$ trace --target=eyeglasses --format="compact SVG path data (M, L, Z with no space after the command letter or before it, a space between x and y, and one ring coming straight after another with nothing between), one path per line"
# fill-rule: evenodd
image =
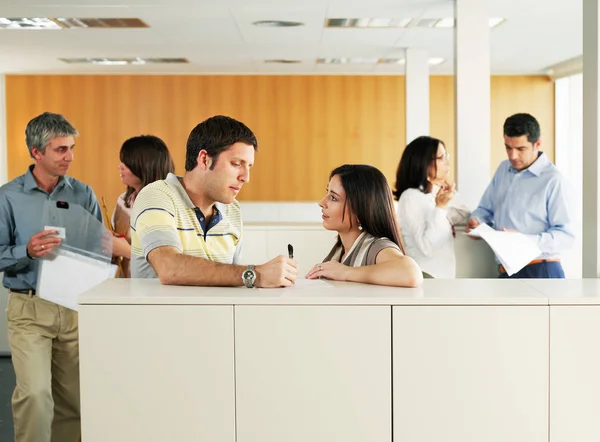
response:
M435 156L436 160L439 160L448 162L450 159L450 153L446 153L439 156Z

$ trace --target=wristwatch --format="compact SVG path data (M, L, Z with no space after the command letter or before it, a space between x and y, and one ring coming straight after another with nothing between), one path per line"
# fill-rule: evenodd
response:
M254 288L255 280L256 282L256 277L255 266L253 265L248 265L246 269L244 271L242 275L242 280L244 284L247 288Z

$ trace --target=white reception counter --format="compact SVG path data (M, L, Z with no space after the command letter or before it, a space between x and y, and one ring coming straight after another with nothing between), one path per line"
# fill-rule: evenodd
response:
M89 442L186 441L235 442L432 442L558 442L599 441L600 433L596 418L600 405L600 308L600 282L596 280L426 280L422 288L406 289L339 283L330 288L260 290L162 286L155 280L108 280L80 298L80 344L83 441Z

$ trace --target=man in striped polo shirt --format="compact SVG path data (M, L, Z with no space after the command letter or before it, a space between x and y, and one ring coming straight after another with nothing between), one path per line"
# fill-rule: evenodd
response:
M214 116L197 125L192 131L187 141L185 174L182 178L172 174L143 188L135 199L131 219L131 273L133 278L149 278L158 277L163 284L212 286L285 287L294 284L298 268L294 260L284 256L279 256L263 265L238 266L242 244L242 220L239 202L235 199L244 184L248 182L257 144L256 137L245 124L225 116Z

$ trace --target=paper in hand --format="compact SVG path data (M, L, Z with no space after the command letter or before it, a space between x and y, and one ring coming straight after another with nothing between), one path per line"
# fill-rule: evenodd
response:
M512 231L499 231L492 229L488 224L481 224L467 234L473 237L480 237L486 241L504 267L508 275L510 276L518 272L530 262L540 256L542 252L537 245L525 235L521 233Z

